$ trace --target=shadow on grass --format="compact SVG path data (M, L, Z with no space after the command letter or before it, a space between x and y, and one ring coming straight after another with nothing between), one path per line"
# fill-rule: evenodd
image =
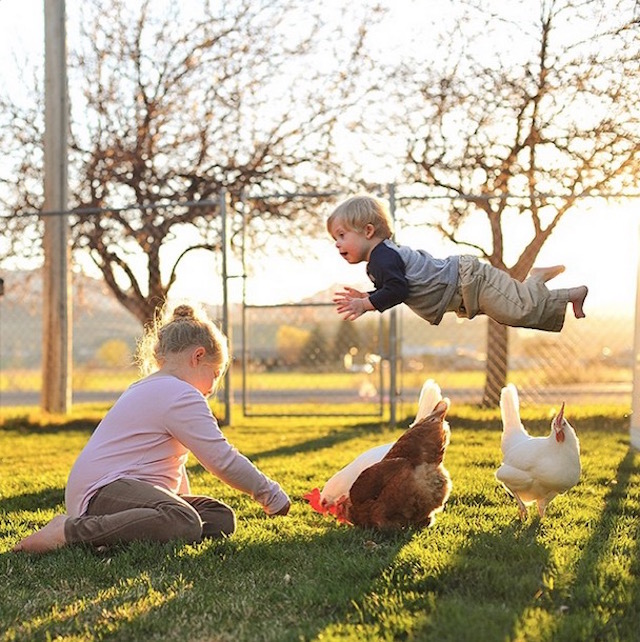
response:
M58 487L53 488L47 488L37 492L26 493L8 498L0 498L0 510L7 512L22 511L34 511L40 509L52 509L64 502L64 488Z
M568 609L554 636L554 640L572 641L578 639L605 640L624 640L639 639L637 621L628 615L640 611L640 520L636 506L629 499L632 475L640 473L640 453L629 450L618 466L615 481L611 486L605 498L605 506L597 525L582 551L570 594L557 596L552 606L557 610ZM618 556L631 557L630 580L620 577L618 566L603 566L602 560L607 557L611 559ZM624 521L628 526L625 542ZM591 608L598 603L599 609Z
M411 568L407 568L403 580L401 567L395 576L398 582L396 591L413 597L405 600L405 608L408 613L420 614L409 632L411 639L500 641L512 639L521 615L539 591L544 571L549 562L549 551L537 541L538 520L526 526L515 523L495 531L470 533L465 539L468 543L462 546L449 560L447 565L441 572L427 575L416 580L412 579Z
M79 419L62 419L58 422L43 423L42 419L32 419L28 415L6 418L0 430L10 432L16 432L22 434L55 434L73 431L90 433L94 431L101 419L77 418Z
M365 422L344 428L340 428L333 431L326 435L289 445L255 452L246 449L246 454L253 458L261 458L276 457L294 455L330 448L339 444L364 435L379 433L386 431L386 427L381 428L380 422ZM379 443L387 443L391 440L385 432L381 437L387 440Z
M42 639L46 636L74 636L90 630L99 639L106 635L111 639L187 639L288 640L311 639L331 623L344 618L353 603L362 600L414 533L407 531L388 535L344 527L331 529L319 535L283 534L275 524L263 541L231 540L210 541L193 547L176 544L135 544L114 548L104 557L82 547L70 547L45 556L0 555L0 567L10 579L7 588L13 599L1 607L3 629L11 631L15 639ZM27 566L36 577L47 577L47 591L30 600L27 610L22 607L25 590L22 578Z
M571 642L578 640L638 640L636 614L640 608L640 523L637 516L637 503L629 500L629 492L635 492L631 478L640 472L640 453L627 452L618 465L616 478L606 495L604 508L582 551L570 587L556 589L548 571L555 565L546 548L537 541L540 520L536 518L527 528L516 523L499 532L476 533L468 537L469 544L460 549L444 572L417 583L408 589L421 596L406 606L410 612L425 612L422 622L410 631L416 639L458 640L469 639L489 641L523 639L520 620L525 611L538 608L551 615L551 623L538 639ZM623 576L616 559L631 557L629 573Z

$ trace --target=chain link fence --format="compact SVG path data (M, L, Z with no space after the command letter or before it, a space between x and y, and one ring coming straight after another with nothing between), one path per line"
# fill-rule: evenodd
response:
M488 329L486 317L462 321L449 313L438 327L431 326L400 305L393 325L391 314L365 316L355 322L343 322L334 312L329 288L295 303L263 305L246 300L217 301L190 299L203 304L213 319L228 326L234 359L230 374L215 403L218 415L229 414L231 405L224 407L225 396L246 415L351 414L382 417L392 401L400 417L413 411L424 379L434 378L454 403L480 403L485 383ZM518 385L523 400L558 407L563 400L570 404L620 404L631 407L632 381L635 356L633 347L635 287L627 281L624 303L615 310L600 309L577 321L569 312L563 332L556 334L508 329L508 379ZM72 269L72 387L74 404L88 402L111 403L138 375L132 359L142 328L141 321L118 301L105 281L90 275L76 253ZM43 266L31 264L28 270L0 266L4 287L0 300L0 406L38 406L42 390ZM206 280L221 282L224 270L218 271L221 248L209 265ZM299 271L323 269L315 259L310 264L300 261ZM175 281L201 279L203 274L186 271ZM635 265L629 260L629 274L635 275ZM405 237L412 232L403 220Z

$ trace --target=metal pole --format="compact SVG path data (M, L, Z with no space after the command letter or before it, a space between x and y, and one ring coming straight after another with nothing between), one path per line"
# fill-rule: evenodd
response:
M389 335L389 354L390 376L389 396L390 406L390 424L391 428L395 428L397 423L397 369L398 365L397 352L397 308L393 307L390 312ZM395 224L396 201L395 196L395 184L388 184L389 202L389 209L391 217Z
M223 330L228 339L229 349L232 350L232 340L229 310L228 279L229 280L228 268L229 246L230 240L229 236L227 211L228 195L226 188L222 188L219 195L219 203L221 222L222 267L222 278L223 300L222 320ZM226 425L231 425L231 401L232 397L231 382L231 367L229 367L225 373L224 384L224 395L225 421Z
M246 212L247 205L244 190L241 195L242 219L241 248L242 289L242 328L241 332L242 340L242 410L244 415L247 416L247 389L248 357L248 350L247 346L248 338L247 305L246 297L247 283L246 246L247 210Z
M635 320L634 343L634 364L633 375L632 398L632 407L630 427L630 441L632 447L640 450L640 225L639 227L638 256L637 260L638 264L638 270L636 282L636 297Z
M68 229L67 215L61 214L45 218L43 243L45 259L44 264L43 292L43 361L42 407L45 412L67 413L71 406L71 312ZM66 58L65 0L44 0L45 36L45 122L44 145L44 210L62 212L67 209L67 181L68 171L67 149L68 107Z

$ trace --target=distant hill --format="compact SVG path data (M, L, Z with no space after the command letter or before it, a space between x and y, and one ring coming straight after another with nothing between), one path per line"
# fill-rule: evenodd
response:
M340 286L334 285L304 299L298 304L275 306L248 306L244 314L240 303L230 307L232 351L238 361L245 354L250 361L277 358L279 330L284 326L320 333L329 346L345 329L331 302L334 293ZM4 280L4 295L0 297L0 368L38 367L42 360L42 271L4 271L0 272ZM82 274L74 274L72 290L73 304L73 355L75 364L90 364L103 344L111 340L123 340L133 353L142 330L139 321L120 305L102 281ZM633 334L633 318L597 316L591 314L582 323L570 318L562 333L537 333L533 331L517 331L510 336L510 353L512 358L561 343L579 351L582 358L628 363ZM462 320L448 313L439 326L431 326L406 309L399 317L398 329L403 357L409 359L432 358L450 361L456 367L462 363L483 361L486 350L486 319ZM380 324L387 324L390 316L387 312L383 316L370 314L355 322L353 329L364 341L379 334ZM209 307L208 312L219 324L222 316L220 307ZM246 346L243 346L243 328L246 329Z
M4 294L0 299L0 364L4 367L33 367L40 364L42 357L42 345L43 286L42 269L30 271L3 271ZM115 300L102 281L80 274L74 274L72 286L73 307L72 312L74 341L73 348L74 361L85 362L93 358L96 352L104 342L113 339L122 339L133 350L141 330L139 322Z
M4 282L4 295L0 297L0 367L38 367L42 359L42 340L43 288L42 269L28 271L1 271ZM102 345L108 340L123 340L133 352L141 332L140 322L118 303L103 281L81 274L74 274L72 280L73 358L76 363L90 363ZM247 343L251 358L274 357L278 330L283 324L310 330L319 324L327 328L329 339L340 321L331 306L306 307L282 306L249 308L246 313ZM231 335L234 355L242 355L242 305L234 304L229 308L232 327ZM317 294L305 300L304 303L330 303L334 288ZM208 306L207 311L216 322L221 323L221 308Z

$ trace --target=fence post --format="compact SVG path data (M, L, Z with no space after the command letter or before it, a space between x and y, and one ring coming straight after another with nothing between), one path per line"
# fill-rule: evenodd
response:
M246 235L248 219L247 214L247 201L245 191L242 190L240 199L242 216L241 249L242 291L241 333L242 349L242 412L246 417L247 413L247 388L248 352L247 341L248 333L247 310L247 271L246 248Z
M43 273L43 324L42 407L45 412L68 413L71 405L71 311L68 232L67 215L60 213L67 209L67 177L68 173L67 146L68 112L66 56L65 0L44 0L45 29L45 122L44 145L44 211L59 212L45 218L43 243L45 259Z
M635 318L633 363L632 406L630 425L630 438L631 446L640 450L640 225L638 228L638 252L637 263L636 296Z
M228 261L230 250L230 238L228 226L228 218L227 214L228 196L227 190L223 187L219 194L219 205L221 221L222 270L222 282L223 298L222 321L223 331L228 338L229 350L232 350L232 335L229 311L229 306L228 283L229 279L228 268ZM230 366L225 373L224 382L224 391L225 425L231 425L231 403L232 399L231 368Z
M395 429L397 421L397 369L398 365L397 352L397 306L390 310L389 337L389 348L390 380L389 389L390 413L390 427ZM395 226L396 213L395 184L388 184L389 204L389 209L392 220Z

